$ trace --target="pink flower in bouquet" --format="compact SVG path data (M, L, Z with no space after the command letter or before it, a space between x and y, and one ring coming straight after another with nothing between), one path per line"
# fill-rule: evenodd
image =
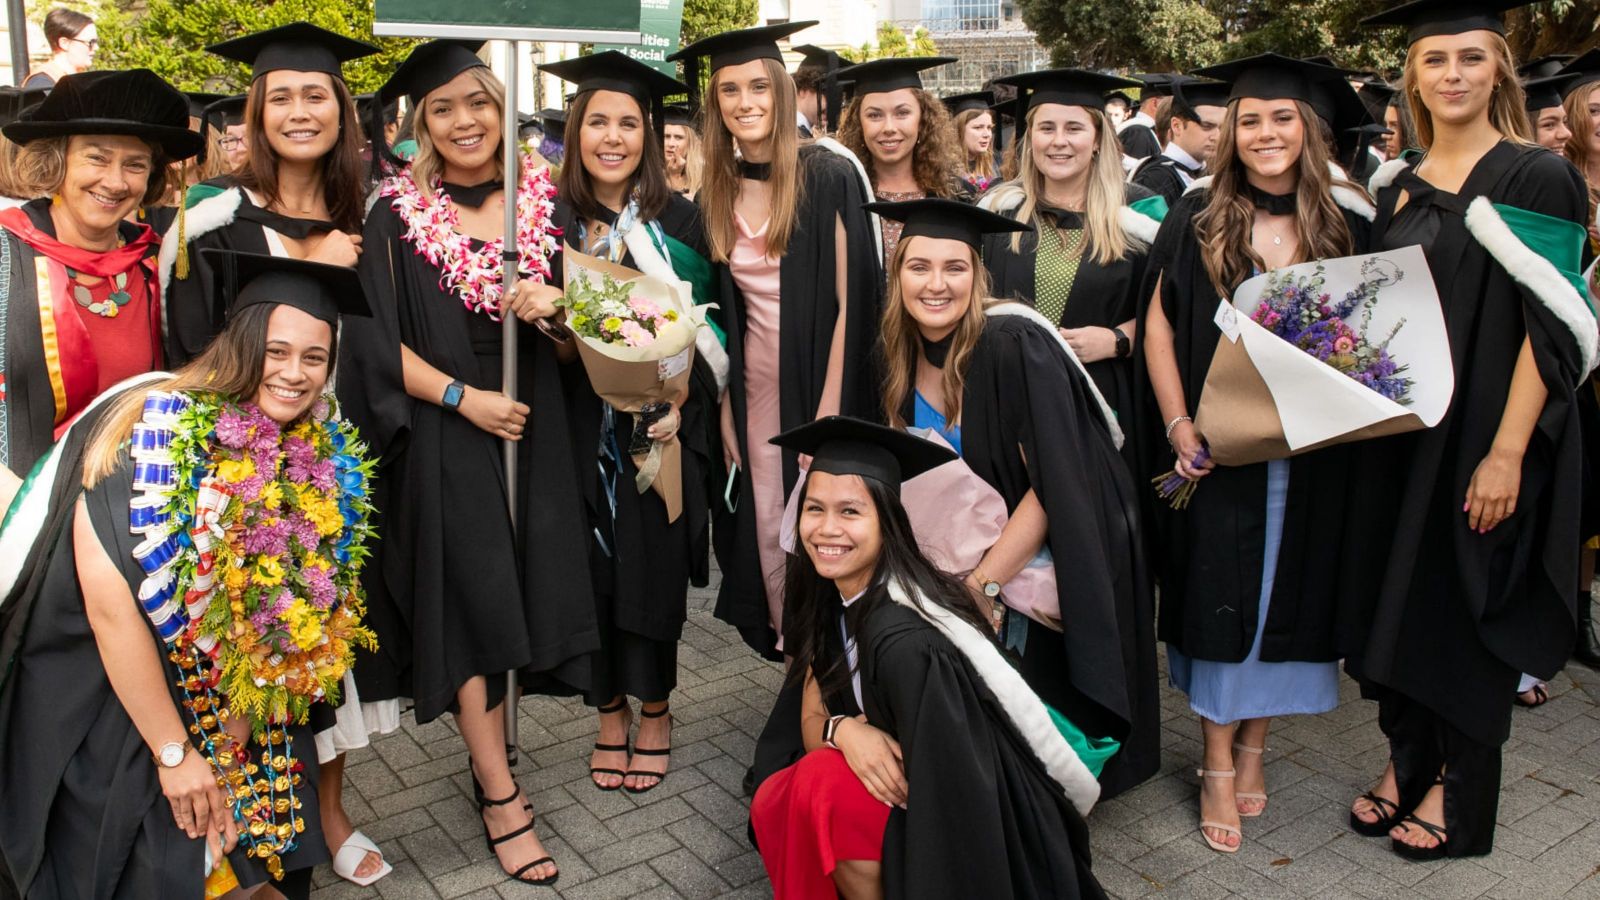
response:
M654 335L635 321L631 320L624 320L621 325L620 333L624 343L630 347L642 347L651 344L654 340Z
M1348 353L1354 350L1355 343L1352 337L1348 335L1342 335L1334 341L1334 348L1337 353Z
M639 320L648 320L658 324L663 315L661 309L653 302L646 298L634 296L629 298L627 306Z

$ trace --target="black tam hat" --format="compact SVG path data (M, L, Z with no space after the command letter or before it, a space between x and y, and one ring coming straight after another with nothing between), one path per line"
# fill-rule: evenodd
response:
M86 72L64 76L53 87L47 98L4 127L4 135L20 145L42 138L77 135L128 135L160 147L169 160L181 160L197 155L203 147L201 135L189 130L189 104L184 95L149 69Z
M904 431L845 416L828 416L789 430L771 439L769 443L812 457L811 472L822 472L834 475L854 475L873 479L898 494L901 483L959 457L953 450Z

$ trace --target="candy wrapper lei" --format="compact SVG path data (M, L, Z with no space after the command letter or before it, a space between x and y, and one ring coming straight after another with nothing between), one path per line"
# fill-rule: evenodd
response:
M490 241L474 252L469 238L456 230L460 219L453 203L438 185L425 196L408 169L381 182L378 193L388 198L406 226L404 237L427 262L441 271L440 287L459 296L470 311L487 313L495 322L501 320L502 266L503 238ZM518 275L547 283L552 275L548 259L558 248L559 230L552 225L556 188L544 160L523 145L521 173L516 200Z
M334 699L357 646L376 647L372 633L363 626L359 573L368 553L371 467L353 426L338 419L332 397L317 401L310 418L284 429L251 404L238 404L212 395L151 392L130 439L135 481L129 523L142 540L133 553L146 575L138 593L139 603L168 646L169 659L177 666L191 733L229 792L244 847L278 878L283 872L280 856L293 850L304 823L296 814L303 764L295 758L286 724L305 722L313 702ZM249 721L254 751L242 745L225 730L230 715Z

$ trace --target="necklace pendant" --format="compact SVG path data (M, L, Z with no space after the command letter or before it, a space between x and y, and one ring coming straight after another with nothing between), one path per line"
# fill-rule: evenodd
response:
M1276 246L1281 246L1282 242L1281 236L1275 235L1273 239L1273 244Z

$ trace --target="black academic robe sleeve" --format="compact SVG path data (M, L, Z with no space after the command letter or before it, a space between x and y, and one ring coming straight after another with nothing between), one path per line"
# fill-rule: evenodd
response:
M1181 177L1172 163L1161 161L1166 157L1149 157L1135 171L1130 180L1132 184L1136 184L1164 198L1170 207L1183 193L1185 187Z
M954 645L914 612L882 598L863 629L862 681L868 721L899 741L909 789L906 808L892 810L885 834L882 868L885 897L910 900L987 897L1098 898L1105 895L1091 872L1088 832L1083 820L1006 717L998 702Z
M1133 124L1119 131L1118 138L1123 154L1134 159L1145 159L1162 153L1162 145L1152 128L1141 124Z

